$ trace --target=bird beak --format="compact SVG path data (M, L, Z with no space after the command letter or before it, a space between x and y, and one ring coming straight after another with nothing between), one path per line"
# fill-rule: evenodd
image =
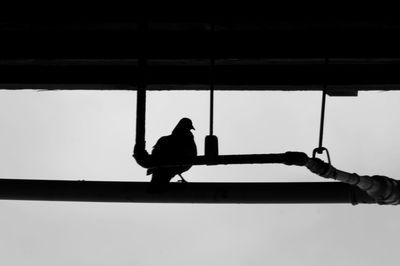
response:
M192 124L191 129L195 130L195 128L193 126Z

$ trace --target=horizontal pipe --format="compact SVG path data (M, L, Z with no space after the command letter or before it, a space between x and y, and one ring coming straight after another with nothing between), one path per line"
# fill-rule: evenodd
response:
M164 167L195 165L217 165L240 164L281 164L292 165L305 166L309 158L304 152L290 152L275 154L251 154L229 155L219 155L215 157L199 156L192 158L182 158L178 161L170 160L167 158L162 161L155 161L144 149L135 149L134 153L134 157L138 163L140 165L145 168Z
M375 203L364 192L347 184L335 182L275 183L170 183L167 191L160 193L148 193L149 183L145 182L74 181L42 180L0 179L0 199L5 200L61 201L104 202L126 202L149 203L243 203L253 204L260 203L284 203L289 204L326 203Z

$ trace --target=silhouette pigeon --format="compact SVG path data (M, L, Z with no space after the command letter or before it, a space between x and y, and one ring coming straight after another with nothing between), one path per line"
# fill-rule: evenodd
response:
M197 155L197 150L193 135L191 131L194 128L192 122L189 118L182 118L174 128L171 135L161 137L157 142L153 148L151 156L153 160L160 162L166 161L166 159L179 162L182 159L194 157ZM179 175L182 179L182 181L186 182L180 174L192 168L189 164L188 166L164 167L157 167L149 169L148 168L147 175L153 174L150 184L150 191L162 191L166 189L166 187L170 181L175 175Z

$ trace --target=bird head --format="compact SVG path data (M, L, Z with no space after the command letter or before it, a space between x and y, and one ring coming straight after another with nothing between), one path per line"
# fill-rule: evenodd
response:
M189 118L182 118L178 123L175 128L174 127L173 133L189 131L193 129L194 131L194 128L192 122Z

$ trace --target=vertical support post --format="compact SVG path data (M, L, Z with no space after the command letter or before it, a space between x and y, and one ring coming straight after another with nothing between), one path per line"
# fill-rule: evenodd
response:
M144 86L139 86L137 92L137 98L136 119L136 140L135 151L137 151L137 149L141 150L145 150L145 125L146 103L146 87Z
M140 55L138 59L138 66L137 89L137 97L136 120L136 135L134 151L134 156L138 163L142 165L148 154L145 148L145 127L146 105L146 86L147 82L146 77L146 70L147 58L146 45L148 25L146 19L141 19L139 23L139 39L140 43L139 47L141 48Z

